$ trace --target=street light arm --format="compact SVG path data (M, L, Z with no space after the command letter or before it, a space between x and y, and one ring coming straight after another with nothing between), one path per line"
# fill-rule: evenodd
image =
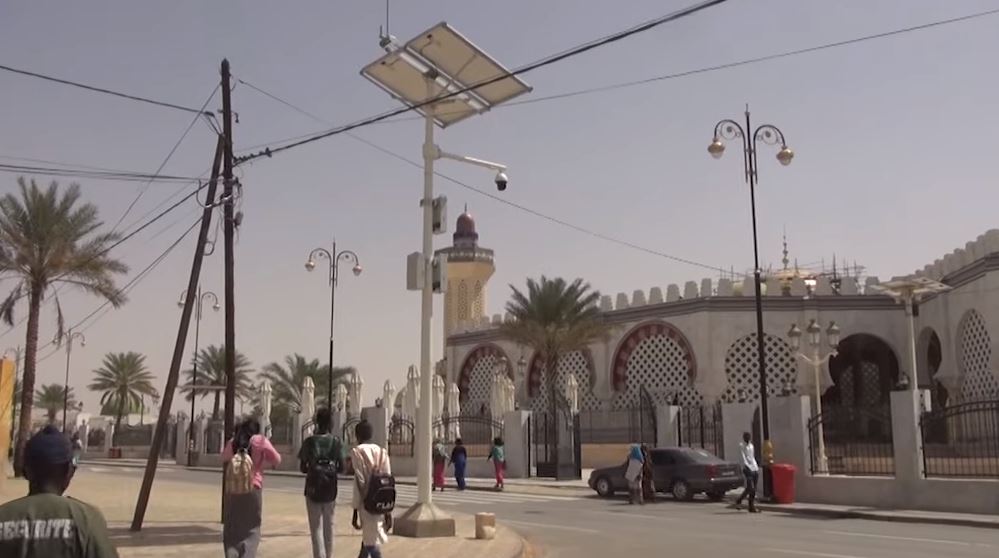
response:
M807 363L812 366L822 366L826 364L831 358L838 355L838 351L835 350L818 359L814 359L801 352L796 353L798 357L805 361Z
M760 141L767 145L775 146L779 144L782 148L786 146L786 141L784 135L780 129L773 125L768 124L764 124L757 127L753 135L753 147L755 152L756 143Z
M434 154L436 159L444 158L453 160L502 172L507 169L506 165L472 157L459 155L446 152L435 146L435 152Z
M210 299L213 305L218 305L219 301L218 297L214 292L210 291L205 291L202 295L199 301L199 308L205 300Z
M748 182L751 172L750 157L752 156L750 152L750 143L744 128L739 123L732 119L723 119L716 124L713 135L714 144L721 146L720 139L733 140L737 138L741 141L743 149L744 167L744 172L745 178ZM715 156L716 157L721 157L721 150Z

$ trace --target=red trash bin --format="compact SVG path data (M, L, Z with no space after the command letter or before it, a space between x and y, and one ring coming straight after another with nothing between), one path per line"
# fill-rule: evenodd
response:
M774 501L778 504L790 504L794 503L795 495L795 476L796 468L790 464L773 464L771 467L773 486L773 495Z

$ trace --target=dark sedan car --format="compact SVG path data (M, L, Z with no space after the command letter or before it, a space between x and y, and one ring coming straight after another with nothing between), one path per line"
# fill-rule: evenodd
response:
M697 448L676 447L678 448L660 448L650 450L653 469L655 486L658 491L671 493L677 500L690 501L697 493L706 493L711 500L721 500L728 491L741 487L744 482L739 465L726 462L707 451ZM619 466L597 469L592 472L589 479L589 486L603 497L610 497L616 492L627 492L628 484L625 478L626 463Z

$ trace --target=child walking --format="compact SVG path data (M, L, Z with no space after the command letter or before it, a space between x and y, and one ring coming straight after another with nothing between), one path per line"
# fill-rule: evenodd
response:
M504 443L501 437L496 437L494 441L487 460L492 460L494 467L496 484L495 489L501 492L504 488L505 462L505 454Z

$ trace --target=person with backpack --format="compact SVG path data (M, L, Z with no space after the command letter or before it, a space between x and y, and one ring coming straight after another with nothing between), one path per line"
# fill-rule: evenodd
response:
M493 461L496 483L495 490L500 491L504 490L505 462L505 452L504 443L501 437L496 437L487 459Z
M263 468L267 466L274 468L280 464L282 458L268 439L260 434L261 428L257 420L249 419L239 425L233 439L227 442L222 455L225 466L225 512L223 520L223 539L225 558L255 558L261 537Z
M454 474L457 486L459 491L464 491L466 488L467 451L461 438L457 438L451 454L450 460L454 467Z
M337 496L337 475L343 471L343 449L341 441L331 433L332 416L328 408L319 408L314 419L315 433L303 442L299 453L300 471L306 475L305 488L306 505L312 544L313 558L333 558L333 518L335 501Z
M358 443L352 450L351 457L354 470L353 506L352 527L363 532L359 558L381 558L380 545L387 543L387 531L392 529L392 514L396 499L395 480L391 473L391 465L388 453L384 448L372 442L373 428L365 419L355 426L355 437Z

